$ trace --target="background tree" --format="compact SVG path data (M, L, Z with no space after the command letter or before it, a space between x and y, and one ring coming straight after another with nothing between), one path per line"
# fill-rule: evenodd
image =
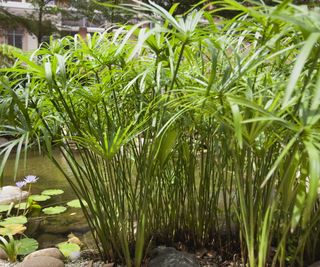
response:
M83 0L70 0L68 4L76 9L73 13L65 14L71 18L76 19L82 18L86 18L88 23L99 25L105 24L106 20L109 23L124 23L128 21L132 16L127 13L123 10L116 9L110 7L110 4L116 6L126 3L133 3L129 0L91 0L87 1Z
M0 26L7 29L11 29L24 28L30 33L36 36L39 45L43 41L43 37L51 35L53 33L58 31L57 27L54 25L51 15L55 15L59 12L59 8L57 6L49 4L50 0L32 0L32 4L34 8L33 12L22 14L13 14L3 7L0 7Z

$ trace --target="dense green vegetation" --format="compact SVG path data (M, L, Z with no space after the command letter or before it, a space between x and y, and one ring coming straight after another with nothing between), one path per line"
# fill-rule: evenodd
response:
M2 70L0 91L2 96L1 135L15 137L1 147L2 162L0 172L9 154L16 148L17 154L34 142L59 165L51 152L54 147L60 149L74 174L64 173L78 197L89 205L82 205L84 213L95 236L98 248L104 258L125 262L129 266L139 266L152 245L180 240L191 247L212 245L222 253L228 251L233 252L232 241L237 241L244 262L251 266L264 267L268 262L273 266L302 266L316 259L320 244L319 180L320 174L320 112L320 36L319 9L308 10L306 6L295 6L286 1L272 8L261 5L246 7L232 0L218 2L223 8L240 14L232 19L215 20L215 13L220 10L190 12L185 18L175 17L155 4L129 7L145 14L139 24L92 36L86 40L68 37L54 41L29 56L17 54L18 59L13 68ZM151 20L154 28L141 27Z

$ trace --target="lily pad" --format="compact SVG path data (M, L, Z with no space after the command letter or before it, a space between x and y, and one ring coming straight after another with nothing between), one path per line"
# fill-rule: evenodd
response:
M11 206L9 205L0 205L0 212L5 212L9 210Z
M2 228L0 228L0 235L4 236L8 236L18 234L22 234L26 229L26 227L22 224L7 224L9 225L4 225L4 227Z
M32 252L36 251L38 247L38 243L35 239L29 238L22 238L24 239L16 240L15 239L15 244L17 248L17 254L20 255L26 255L31 253Z
M74 253L80 251L80 246L74 243L65 242L57 244L57 246L62 253L65 257L69 257Z
M59 195L64 193L64 191L60 189L50 189L42 191L41 195L42 194L43 195L53 196L51 195Z
M77 199L67 202L67 205L74 208L81 208L80 201ZM86 206L87 206L87 202L83 200L82 201L83 205Z
M25 209L29 208L30 204L26 202L22 202L17 204L14 206L14 208L19 209Z
M38 202L45 201L51 198L50 196L44 195L31 195L29 198L33 200Z
M0 225L3 226L13 224L23 224L27 223L27 218L24 216L16 216L14 217L9 217L4 220L0 222Z
M50 215L64 213L62 212L66 211L67 208L63 206L56 206L52 207L46 208L42 210L45 214Z

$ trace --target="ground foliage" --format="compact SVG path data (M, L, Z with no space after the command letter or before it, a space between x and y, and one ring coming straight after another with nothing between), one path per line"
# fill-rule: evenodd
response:
M1 146L2 162L0 172L14 147L18 153L34 141L60 167L52 153L53 146L59 148L73 174L63 172L80 200L85 215L96 239L97 245L103 258L124 262L129 266L140 266L150 248L158 241L170 243L179 240L195 247L210 246L223 252L227 249L226 245L238 242L243 262L251 266L302 266L318 257L320 220L318 189L319 185L320 139L319 123L320 87L320 37L319 10L290 4L287 0L274 7L259 5L249 7L232 0L214 2L221 9L190 12L185 18L177 17L155 4L125 7L143 14L140 23L82 39L78 36L55 40L30 55L16 54L18 61L13 68L2 70L0 90L2 97L1 135L14 136L13 140ZM219 19L215 14L221 10L233 10L239 14L231 19Z

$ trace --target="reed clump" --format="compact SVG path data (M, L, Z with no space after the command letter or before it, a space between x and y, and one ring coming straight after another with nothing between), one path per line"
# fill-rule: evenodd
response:
M17 138L1 146L2 162L1 169L13 148L18 147L18 154L26 144L26 140L36 140L41 149L59 166L52 152L53 147L60 149L72 172L64 175L79 198L87 203L83 210L96 239L97 246L104 258L123 262L128 266L140 266L152 242L159 241L164 242L183 241L193 247L211 245L223 252L225 245L237 240L243 261L249 266L301 266L316 259L319 246L320 214L319 210L320 146L319 110L320 98L320 37L319 10L293 5L286 1L274 7L256 4L249 7L232 0L211 2L220 8L210 10L194 10L182 17L173 17L174 7L169 13L153 3L124 7L142 13L142 23L95 35L83 40L78 36L54 40L31 55L16 54L18 61L13 68L2 70L1 83L2 104L9 106L12 112L2 111L1 135L12 135ZM233 10L237 15L230 19L221 18L218 24L214 19L221 10ZM153 28L141 27L151 22Z

